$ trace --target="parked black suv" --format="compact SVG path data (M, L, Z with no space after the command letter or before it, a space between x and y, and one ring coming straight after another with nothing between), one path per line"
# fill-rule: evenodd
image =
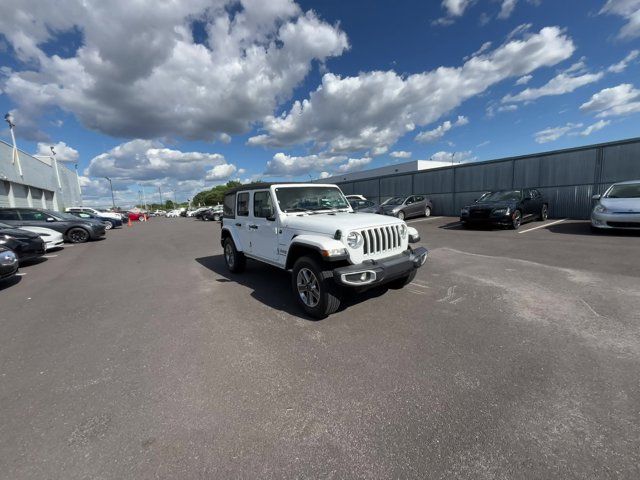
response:
M22 226L34 226L48 228L55 230L63 234L66 242L75 243L81 243L99 238L105 235L105 228L102 224L92 221L87 221L65 213L41 209L29 208L0 208L0 222L13 226L18 228Z
M463 207L461 211L460 219L465 227L479 224L505 226L516 229L525 221L539 219L545 221L548 216L548 203L537 189L521 189L519 190L507 190L484 193L474 204Z

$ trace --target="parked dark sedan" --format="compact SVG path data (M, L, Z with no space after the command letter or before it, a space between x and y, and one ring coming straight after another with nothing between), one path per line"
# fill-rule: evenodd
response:
M53 229L63 234L66 242L75 243L82 243L89 240L97 239L105 235L105 226L96 222L81 219L69 214L42 209L24 208L0 208L0 222L4 223L17 228L24 226L35 226Z
M381 205L378 213L395 216L402 220L413 217L424 216L429 217L432 212L433 206L430 200L424 195L413 195L405 197L392 197L384 201Z
M7 246L0 245L0 280L4 280L13 277L17 273L18 269L18 263L19 263L17 255L9 248L5 247Z
M351 206L354 211L362 213L378 213L380 209L380 205L379 205L374 202L369 200L353 199L348 199Z
M222 213L223 215L222 209L216 208L212 208L205 210L201 215L201 219L204 221L220 221L222 218Z
M537 219L545 221L548 217L548 203L537 189L523 189L519 190L507 190L484 193L474 204L462 207L460 219L464 226L470 226L479 224L505 226L515 229L519 228L523 222Z
M72 215L79 218L87 220L92 220L104 225L106 230L109 230L113 228L122 227L123 223L121 219L111 218L98 216L94 214L85 212L73 211L69 211L68 214Z
M0 245L13 251L17 256L20 263L37 258L45 254L45 242L38 234L27 231L14 228L6 224L0 223Z

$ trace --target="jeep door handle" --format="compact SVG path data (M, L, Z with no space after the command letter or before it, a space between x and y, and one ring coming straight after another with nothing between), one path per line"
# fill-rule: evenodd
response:
M240 223L235 223L235 226L240 227L243 225Z
M251 229L255 230L258 229L258 226L254 224L250 225L249 224L248 228Z

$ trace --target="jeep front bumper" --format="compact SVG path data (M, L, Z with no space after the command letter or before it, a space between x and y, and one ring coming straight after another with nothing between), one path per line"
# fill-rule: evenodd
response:
M334 281L341 286L350 287L366 287L380 285L408 275L414 270L420 268L425 262L428 255L427 249L423 247L419 247L414 249L410 248L400 254L390 257L378 260L367 260L358 265L354 265L333 269L333 275Z

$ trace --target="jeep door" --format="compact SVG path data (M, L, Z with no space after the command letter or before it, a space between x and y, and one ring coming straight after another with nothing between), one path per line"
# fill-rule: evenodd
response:
M270 190L259 190L252 193L252 207L248 227L250 242L250 254L256 257L269 262L276 262L278 258L277 250L278 246L278 221L275 212L274 202Z
M236 213L235 217L232 221L236 228L236 232L238 236L242 250L250 254L250 238L248 225L251 223L249 216L250 194L249 192L238 192L236 196Z

